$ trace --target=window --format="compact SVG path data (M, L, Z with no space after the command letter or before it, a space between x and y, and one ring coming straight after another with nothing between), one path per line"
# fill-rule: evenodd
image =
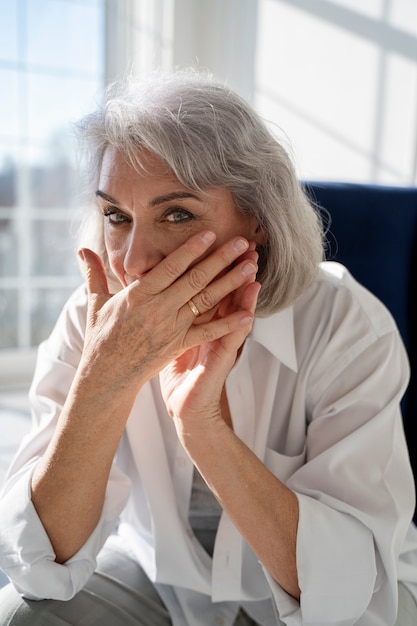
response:
M74 241L69 235L74 217L78 210L81 182L77 177L78 167L71 123L93 107L104 83L105 0L0 0L0 155L0 348L24 348L36 345L48 335L67 297L81 281L74 251Z
M68 294L81 282L71 233L73 216L77 213L82 182L77 178L76 154L70 123L92 108L105 82L119 77L127 70L142 76L156 67L169 70L176 66L197 65L210 69L253 103L263 117L282 128L281 136L288 136L300 178L358 181L405 185L417 183L417 2L411 0L265 0L0 0L0 287L0 349L36 346L50 331Z

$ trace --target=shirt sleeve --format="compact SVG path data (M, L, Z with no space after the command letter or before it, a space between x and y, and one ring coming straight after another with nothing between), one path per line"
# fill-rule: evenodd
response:
M297 495L299 508L296 554L301 597L299 602L289 597L266 572L282 621L289 626L368 626L374 623L394 624L397 610L398 559L413 516L415 500L413 478L403 428L400 404L409 376L408 362L402 342L391 318L379 304L373 303L376 308L377 328L359 307L346 311L335 320L330 320L323 349L316 352L315 361L309 364L308 389L306 403L308 416L305 461L286 482Z
M83 587L96 568L96 557L114 528L120 513L125 504L130 486L129 481L117 467L113 465L107 487L104 507L98 524L83 547L70 559L65 564L60 564L55 561L55 554L46 532L37 514L30 497L30 483L32 474L38 459L34 460L22 469L2 495L0 513L1 537L0 541L1 563L2 568L9 577L17 591L25 598L34 600L47 599L69 600Z
M51 599L68 600L82 588L95 569L97 554L114 528L130 493L130 481L114 462L109 477L102 514L97 526L84 546L64 564L58 564L50 541L31 500L30 482L35 466L45 450L51 438L77 368L83 344L86 304L86 291L83 287L75 292L66 305L49 339L40 345L35 372L30 392L32 415L32 428L24 438L8 470L0 498L0 566L9 577L19 593L29 599Z

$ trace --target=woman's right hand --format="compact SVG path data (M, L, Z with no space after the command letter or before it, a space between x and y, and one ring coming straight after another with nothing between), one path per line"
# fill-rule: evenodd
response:
M192 237L153 268L147 274L113 295L109 291L104 267L99 257L92 250L84 249L79 254L83 258L89 297L88 321L81 370L87 376L92 384L100 386L110 381L113 396L121 388L125 393L129 390L135 396L140 386L160 371L171 361L190 348L215 340L251 324L254 312L236 309L226 316L215 316L213 312L224 298L237 290L256 274L257 264L243 257L250 244L242 237L236 237L208 254L208 250L214 240L214 234L207 231ZM197 319L187 303L192 298L202 316Z
M253 313L235 309L229 315L217 317L213 312L222 300L248 281L248 277L256 272L256 263L244 257L249 243L238 236L207 255L214 238L206 232L192 237L141 278L113 295L109 291L105 272L99 257L89 250L83 250L89 301L85 342L80 363L53 436L32 477L32 500L55 551L57 561L63 563L82 547L98 524L103 508L109 475L115 454L134 400L141 386L173 359L190 348L226 335L252 323ZM192 298L201 313L209 315L196 318L187 303Z

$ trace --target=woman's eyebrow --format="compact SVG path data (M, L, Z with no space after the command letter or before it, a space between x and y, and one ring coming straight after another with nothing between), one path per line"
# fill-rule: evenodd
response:
M191 192L185 191L176 191L165 194L156 197L150 201L150 206L157 206L166 202L169 202L173 200L191 198L201 202L201 198L197 195ZM99 189L95 193L96 196L101 198L107 202L120 207L120 203L115 199L103 191Z
M119 202L104 192L100 190L97 190L95 193L96 197L100 197L106 201L117 206L119 206Z
M198 195L190 192L184 191L176 191L159 196L153 199L150 203L151 206L156 206L160 204L174 200L180 199L191 198L201 201Z

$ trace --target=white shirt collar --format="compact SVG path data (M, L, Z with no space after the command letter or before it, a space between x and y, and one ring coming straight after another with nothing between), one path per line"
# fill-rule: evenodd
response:
M275 358L297 373L298 368L295 345L294 330L294 316L293 305L266 318L256 318L254 322L253 328L250 336L252 340L259 343L272 353Z

